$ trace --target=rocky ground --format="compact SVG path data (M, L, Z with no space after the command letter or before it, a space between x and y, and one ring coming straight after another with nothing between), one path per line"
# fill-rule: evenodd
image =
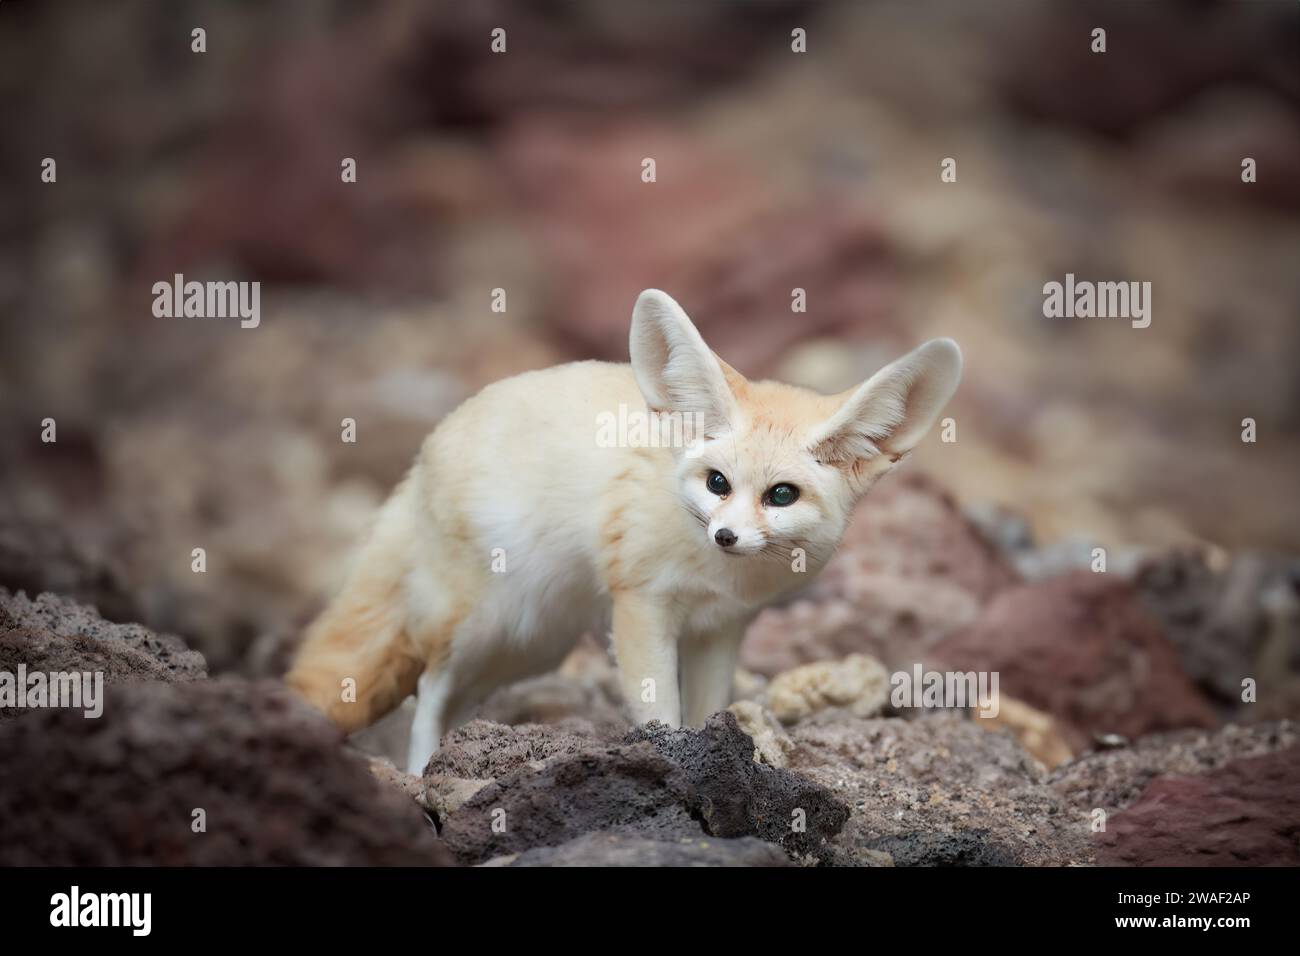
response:
M1295 258L1300 239L1300 81L1294 69L1295 3L835 2L641 4L488 2L103 4L3 4L0 92L14 114L0 157L0 668L94 669L106 675L104 716L0 708L0 862L799 865L1295 863L1300 657L1300 463ZM838 392L931 335L957 337L967 358L950 443L931 438L861 506L837 558L809 588L759 615L747 635L733 708L699 732L629 728L602 636L589 636L556 672L498 692L417 779L400 773L409 707L347 741L277 685L300 631L335 588L353 548L427 432L462 399L502 376L575 359L625 360L630 303L648 285L672 292L716 351L743 372ZM262 283L259 328L153 317L148 289L173 273ZM1095 280L1152 282L1153 323L1046 321L1041 289L1069 272ZM889 675L915 667L999 672L1001 705L995 718L892 706ZM58 184L37 181L33 157L58 156ZM510 55L491 55L483 37L509 23ZM1095 17L1112 31L1104 57L1087 51ZM208 25L208 53L188 51L193 18ZM340 156L357 158L358 181L340 182ZM1258 160L1257 182L1241 181L1242 156ZM791 51L793 25L807 29L807 53ZM653 185L638 176L645 156L659 163ZM1240 440L1245 416L1258 420L1258 441Z
M1130 575L1074 570L1031 581L929 478L895 476L864 506L839 558L802 597L763 614L750 633L732 707L696 731L627 725L611 661L601 642L586 638L558 671L500 690L473 721L451 732L421 778L396 770L410 707L348 740L272 680L208 676L204 660L178 638L103 620L94 609L67 598L0 590L0 670L102 670L106 681L104 716L91 721L70 710L0 710L0 754L7 766L27 768L0 787L0 864L73 863L812 866L1300 864L1300 725L1278 714L1298 672L1267 670L1279 647L1296 649L1295 585L1286 565L1245 557L1215 572L1184 553L1145 557ZM1001 712L991 720L970 710L899 708L891 701L890 673L915 661L931 668L997 669L1001 674ZM1257 703L1227 700L1228 669L1261 676ZM950 594L913 612L906 594ZM1211 651L1224 661L1212 674L1197 665ZM1256 591L1239 586L1244 561Z

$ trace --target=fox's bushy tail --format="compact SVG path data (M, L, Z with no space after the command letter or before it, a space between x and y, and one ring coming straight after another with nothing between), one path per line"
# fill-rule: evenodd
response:
M373 724L414 692L423 665L405 632L403 603L395 585L385 587L355 580L311 626L284 681L345 731L351 732Z
M340 596L312 624L285 679L288 684L343 729L350 732L371 725L413 693L425 663L408 634L400 545L393 531L395 522L381 520ZM397 510L392 505L384 511L392 513Z

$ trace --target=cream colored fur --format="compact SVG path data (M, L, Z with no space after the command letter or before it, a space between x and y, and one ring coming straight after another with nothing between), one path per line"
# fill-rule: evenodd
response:
M612 642L627 703L634 720L696 725L728 704L738 648L747 623L765 602L806 583L834 553L855 501L925 435L958 385L961 353L950 339L932 340L848 392L829 397L775 382L750 382L714 355L676 302L660 291L646 290L634 307L630 343L632 364L579 362L517 376L488 386L449 415L425 441L410 472L386 503L343 591L310 629L286 680L346 730L368 725L418 690L409 766L419 773L444 732L462 721L496 687L556 667L584 631L612 623ZM601 413L617 414L619 407L690 415L703 431L692 447L611 447L596 440ZM776 508L763 496L781 481L800 489L796 502ZM705 487L712 470L724 474L732 490L723 498ZM714 537L724 527L735 533L735 544L723 548Z

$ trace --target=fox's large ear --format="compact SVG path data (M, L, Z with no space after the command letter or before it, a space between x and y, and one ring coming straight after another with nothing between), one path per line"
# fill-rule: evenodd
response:
M860 386L848 392L837 410L812 436L811 449L819 461L850 466L857 475L863 462L872 464L865 472L878 472L907 453L923 438L955 391L961 377L962 359L958 345L950 338L931 340L882 369Z
M721 364L677 302L659 290L647 289L639 295L633 310L630 338L631 363L639 388L651 409L661 412L691 413L699 416L706 435L727 429L733 417L735 399L727 384Z

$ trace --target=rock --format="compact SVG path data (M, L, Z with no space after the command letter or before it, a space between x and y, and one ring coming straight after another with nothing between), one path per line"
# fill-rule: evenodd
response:
M631 731L619 743L579 742L562 730L539 726L525 729L522 739L486 754L475 752L466 759L450 756L447 766L464 775L501 769L503 774L451 811L442 823L441 836L461 862L478 863L540 847L554 847L592 832L608 831L660 841L757 836L798 857L816 857L843 823L848 811L820 787L795 774L754 763L754 742L741 731L733 715L724 712L711 718L702 730L670 730L657 723ZM520 728L491 728L493 736L512 737ZM430 764L430 773L440 769L441 752ZM791 828L802 809L803 831ZM550 733L560 738L554 745L540 743ZM527 755L555 752L538 762Z
M821 858L827 840L841 830L849 811L828 790L795 773L753 762L753 741L740 728L733 714L724 711L709 718L701 730L672 730L656 723L636 728L624 738L629 744L645 740L683 769L692 786L690 809L710 835L723 837L756 836L781 845L793 856Z
M739 666L735 672L733 679L733 699L737 701L757 701L761 699L766 689L768 680L765 676L755 673Z
M1072 125L1119 139L1194 98L1195 94L1232 78L1234 88L1264 92L1284 99L1293 88L1283 68L1293 50L1282 40L1290 23L1283 9L1264 4L1245 12L1211 5L1186 9L1183 16L1171 17L1159 6L1110 3L1091 9L1064 5L1043 7L1009 25L1008 36L1027 56L998 60L997 81L1009 103L1037 120ZM1089 38L1102 12L1112 42L1103 57L1093 53Z
M575 357L625 360L627 352L626 312L640 291L648 285L671 289L711 346L747 377L766 378L797 344L814 338L864 336L894 342L901 353L906 332L894 308L899 291L898 257L879 219L852 205L818 199L791 206L784 196L765 189L754 165L741 153L684 135L679 129L633 118L596 128L552 122L517 123L500 142L510 189L522 204L542 265L563 308L550 309L546 317L556 337L572 345ZM657 176L653 189L636 188L618 170L640 167L647 138L654 139ZM817 304L791 321L791 288L817 288ZM560 175L573 189L563 198L549 186ZM690 177L666 175L662 171L688 169Z
M582 15L575 10L558 16L552 11L517 2L434 11L374 11L371 29L400 39L386 75L389 85L376 94L421 100L420 123L431 128L490 130L531 115L578 116L605 120L696 101L699 97L750 75L770 42L771 31L782 27L790 15L808 8L791 0L781 0L738 16L726 8L668 5L620 10L618 18ZM485 57L480 39L499 22L509 22L512 34L527 38L527 43L510 44L510 57ZM333 56L358 55L355 27L336 31ZM726 49L708 50L699 40L725 30L733 39ZM573 49L604 50L599 62L574 60ZM328 70L330 58L320 68Z
M884 850L876 850L865 848L857 850L853 861L854 865L862 867L894 867L896 863L892 854Z
M1254 202L1272 209L1300 210L1300 120L1293 106L1269 95L1237 88L1204 93L1173 115L1143 131L1134 143L1136 182L1146 182L1163 191L1201 198L1213 197L1222 202ZM1254 158L1260 169L1276 170L1276 176L1260 177L1242 190L1240 177L1225 178L1218 174L1228 164L1240 169L1244 157Z
M511 684L494 692L472 713L475 719L489 724L521 726L535 724L553 725L586 735L616 742L630 727L624 708L615 670L606 650L589 638L584 638L556 671ZM349 742L366 753L385 758L397 765L404 765L408 755L410 728L415 712L415 697L408 697L399 707L371 726L351 735ZM491 746L486 738L478 744L465 737L467 723L446 736L446 746ZM440 771L456 778L456 772Z
M1007 730L1031 754L1050 770L1070 760L1073 755L1070 745L1051 716L1003 694L998 694L998 715L990 717L980 717L976 724L986 730Z
M684 838L677 840L654 840L626 833L596 832L583 835L558 846L537 848L518 854L503 864L514 867L541 866L568 866L697 867L704 866L743 867L747 866L778 867L793 865L785 853L778 847L753 837L722 839L711 837Z
M841 549L856 559L839 565L828 578L851 599L856 571L887 573L898 578L946 583L970 594L980 605L1005 588L1020 581L1016 573L962 510L954 497L937 480L921 472L905 470L883 480L868 493L845 534Z
M106 686L136 680L191 681L206 678L206 665L201 655L188 649L178 637L156 634L137 624L113 624L102 619L96 610L50 594L42 594L34 601L0 588L0 670L15 674L20 664L30 672L102 672ZM0 718L29 712L18 708L2 708Z
M1109 820L1106 831L1098 835L1099 861L1105 865L1173 866L1300 866L1300 845L1297 841L1297 828L1300 817L1300 747L1292 747L1271 754L1238 760L1199 776L1164 776L1153 781L1134 804Z
M702 834L690 813L690 784L684 772L646 743L630 746L610 746L584 753L554 758L537 768L528 765L508 773L478 791L443 820L440 835L454 855L463 863L479 864L501 855L518 854L535 847L556 846L593 831L610 830L660 839L694 838Z
M889 701L890 676L878 660L861 654L853 654L840 661L823 661L801 666L777 675L769 684L766 695L767 706L778 720L785 724L791 724L826 708L844 708L857 718L874 716L881 712Z
M866 652L892 670L912 665L918 652L973 624L991 595L1019 580L1015 573L949 496L934 481L916 473L903 473L884 479L861 503L837 552L803 599L762 611L748 630L741 660L747 669L770 677L806 663Z
M1028 520L1018 512L986 501L967 508L966 513L982 532L1000 551L1019 575L1027 581L1040 581L1080 569L1091 570L1095 560L1094 550L1102 543L1094 538L1077 534L1065 536L1046 544L1036 544ZM1131 578L1143 557L1141 548L1122 548L1111 545L1107 550L1106 573L1126 578Z
M1048 785L1045 771L1009 735L983 732L973 720L948 712L928 713L916 719L887 718L861 719L825 712L797 725L790 732L796 746L790 757L790 768L825 786L850 807L849 819L831 846L831 860L842 865L874 865L879 852L888 852L896 865L1066 865L1091 861L1087 815L1068 812L1067 802Z
M108 560L91 555L69 534L54 525L24 519L0 509L0 586L14 592L24 591L37 595L47 591L67 596L96 608L108 619L118 621L140 620L139 604L128 591L118 568Z
M754 760L778 768L787 766L787 754L793 744L780 721L760 704L750 700L741 700L730 705L728 709L736 718L741 730L754 741Z
M577 755L602 742L612 742L618 738L601 734L593 723L576 718L567 718L549 726L527 724L511 727L479 719L455 729L444 736L440 749L425 768L424 781L427 806L440 820L444 820L495 779L525 767L538 768L542 762L553 757Z
M441 774L462 778L496 778L530 764L547 760L553 757L577 755L603 743L614 743L619 738L602 735L591 722L570 718L553 725L526 724L512 727L476 719L444 735L439 751L429 761L425 774Z
M974 502L964 508L964 512L985 538L1001 553L1006 555L1013 561L1020 555L1035 549L1034 533L1030 522L1021 512L993 501Z
M930 831L916 831L883 837L871 842L868 852L887 853L893 866L1013 866L1019 864L1017 858L991 838L988 830L976 828L949 833Z
M371 777L364 758L345 749L341 733L277 682L224 678L212 681L118 685L106 687L107 705L100 719L86 719L68 710L47 710L0 724L0 752L10 772L0 793L0 865L86 866L435 865L450 862L418 809L406 797ZM193 832L194 811L202 809L207 832Z
M390 761L384 758L370 757L369 762L370 773L378 780L395 788L415 802L423 810L433 810L427 795L425 784L421 777L401 771Z
M400 705L370 726L351 733L348 737L348 744L363 753L391 764L395 767L405 767L409 754L410 732L416 710L416 700L413 695L406 698Z
M426 777L421 792L422 796L421 805L432 813L438 821L444 820L485 787L494 781L484 778L463 778L440 774L431 774Z
M1256 708L1242 705L1242 679L1254 676L1260 685L1258 699L1272 704L1283 697L1281 684L1300 679L1300 661L1287 661L1289 653L1300 647L1300 614L1296 614L1296 563L1252 553L1241 554L1215 568L1205 550L1174 550L1148 560L1139 570L1134 583L1145 605L1163 622L1186 670L1200 689L1225 709L1243 714ZM1286 714L1273 710L1271 716L1300 716L1300 712Z
M1193 775L1214 771L1238 759L1268 755L1300 744L1300 727L1293 721L1284 721L1245 726L1230 725L1213 732L1191 730L1145 736L1130 746L1090 753L1057 769L1050 778L1052 787L1076 810L1086 813L1097 807L1113 813L1131 805L1153 779L1166 775Z
M614 736L621 735L630 725L624 711L623 699L615 668L607 650L590 638L584 638L556 671L521 681L494 692L475 714L479 718L503 724L551 724L574 716L588 722L593 728Z
M1079 571L1048 581L1006 589L994 598L974 626L936 645L933 653L952 669L999 672L1000 690L1054 717L1074 752L1085 750L1093 734L1117 733L1131 737L1162 730L1214 726L1215 716L1181 668L1177 653L1154 617L1142 605L1132 586L1103 574Z

